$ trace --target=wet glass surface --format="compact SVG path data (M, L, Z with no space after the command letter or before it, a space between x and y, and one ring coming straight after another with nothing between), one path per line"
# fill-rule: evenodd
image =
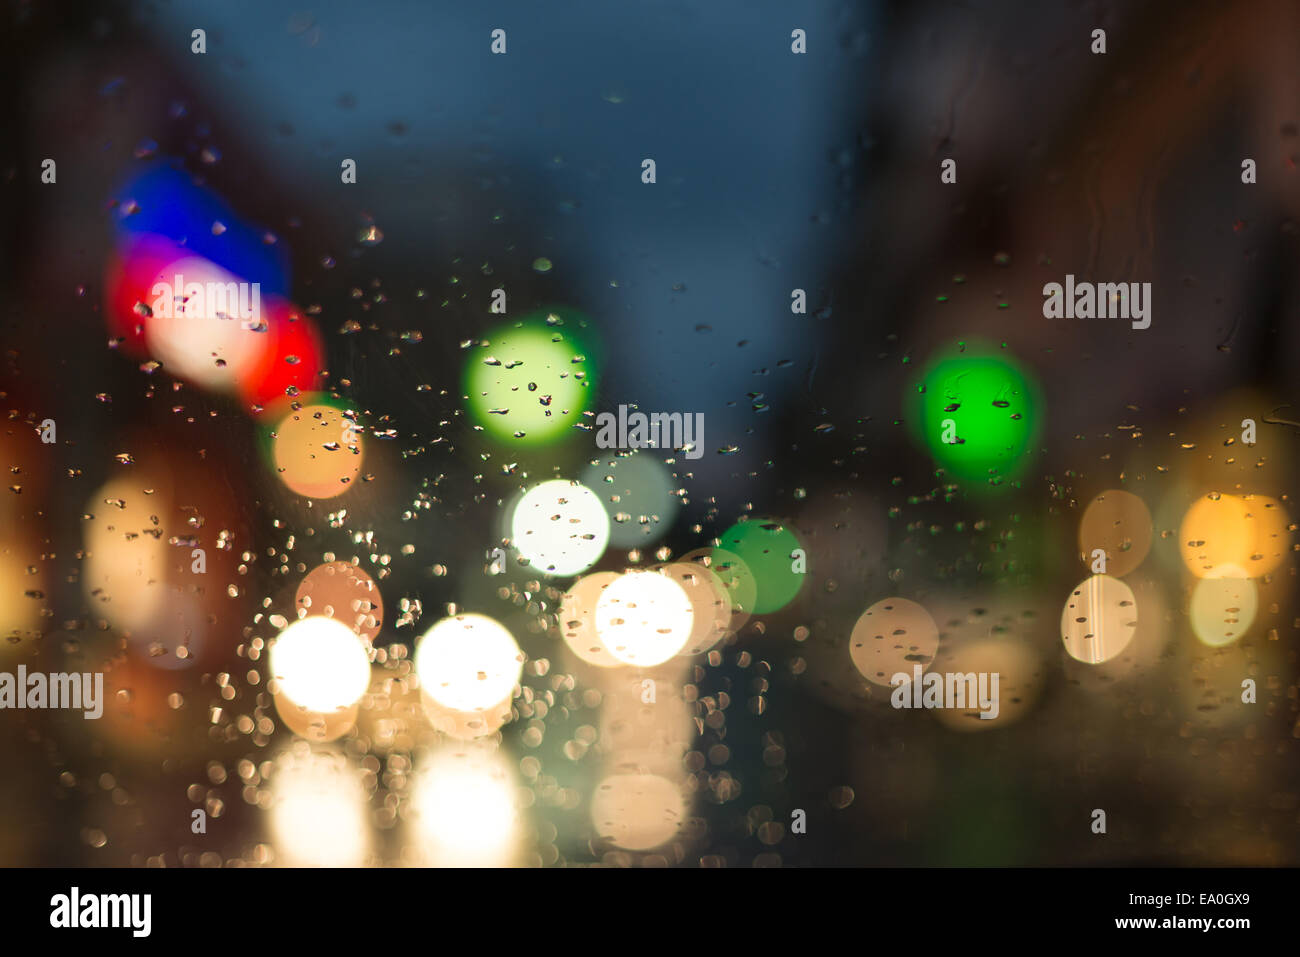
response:
M1300 792L1295 507L1297 455L1297 11L1290 4L1031 8L1009 3L631 5L502 3L456 11L399 2L290 8L127 3L11 4L0 13L0 65L11 93L0 107L0 460L7 472L0 505L0 864L122 866L1297 865Z

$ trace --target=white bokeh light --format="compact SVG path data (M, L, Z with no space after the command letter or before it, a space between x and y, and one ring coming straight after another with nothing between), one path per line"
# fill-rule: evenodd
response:
M686 810L681 788L662 776L648 773L624 774L607 776L596 787L591 800L592 821L601 837L618 847L630 850L642 851L661 846L674 838L684 819Z
M271 822L277 853L282 863L292 866L319 867L354 867L363 864L368 848L367 820L364 791L357 775L348 771L344 763L327 755L284 755L272 781L273 800Z
M157 278L151 297L158 292L172 300L169 316L156 311L144 326L150 351L171 373L217 391L232 391L239 379L255 368L270 344L270 337L257 329L264 328L260 307L248 320L234 316L240 304L241 279L204 258L191 256L172 262ZM178 275L186 288L196 283L206 290L222 289L234 297L226 306L231 314L226 314L219 305L205 301L202 293L190 299L186 290L173 288Z
M511 633L495 620L479 614L467 614L442 620L433 626L421 640L416 650L415 667L422 689L442 706L461 711L476 711L492 707L510 696L521 675L524 657Z
M573 576L586 570L599 561L610 541L610 524L608 514L599 497L585 485L559 479L541 483L525 492L515 507L510 522L511 544L536 571L561 576Z
M504 763L489 753L471 751L442 754L418 780L414 798L422 849L429 863L439 866L487 867L509 865L516 848L518 830L514 783Z
M348 627L335 619L319 616L310 616L294 622L280 632L270 649L270 671L278 686L278 691L295 704L312 712L327 713L354 705L367 691L371 677L369 654L365 643Z
M562 598L561 605L558 615L558 623L563 639L570 650L580 659L588 664L603 668L621 667L623 663L611 655L600 640L595 627L595 614L598 601L604 589L620 577L618 572L604 571L584 576L576 580Z
M597 603L595 627L601 642L613 657L623 663L644 666L657 665L676 655L690 638L694 622L694 613L690 599L680 584L666 575L648 571L626 573L604 589Z
M1074 589L1063 608L1061 618L1061 634L1067 652L1076 660L1090 664L1097 664L1112 660L1124 652L1137 632L1138 614L1134 593L1124 581L1108 575L1096 574L1083 581Z

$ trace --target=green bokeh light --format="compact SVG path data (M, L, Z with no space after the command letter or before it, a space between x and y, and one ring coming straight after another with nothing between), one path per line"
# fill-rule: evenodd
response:
M799 542L788 528L775 520L759 519L736 523L719 537L720 548L738 556L753 579L757 592L750 610L755 614L767 614L783 608L795 598L804 582L806 561ZM725 573L718 573L726 581Z
M909 417L916 432L942 468L952 477L997 487L1017 477L1031 456L1045 410L1041 393L1033 379L1006 352L967 348L965 352L938 355L930 361L914 394Z
M495 440L523 446L535 446L551 443L574 434L574 425L587 423L583 413L590 407L595 389L595 360L591 353L592 338L582 330L584 324L551 310L496 328L468 350L463 377L463 390L471 420Z

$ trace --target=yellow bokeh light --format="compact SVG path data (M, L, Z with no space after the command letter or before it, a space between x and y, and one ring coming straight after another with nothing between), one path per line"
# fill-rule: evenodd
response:
M29 566L19 555L16 548L12 551L0 542L0 640L0 655L7 656L17 651L24 642L38 637L41 629L42 610L47 607L44 585L45 572L33 563ZM23 550L29 553L35 550Z
M341 410L327 404L312 404L288 413L276 427L273 440L272 455L277 473L288 488L299 495L314 499L328 499L346 492L360 473L364 455L363 440L353 421L343 415Z
M459 711L474 712L492 708L504 699L510 699L522 673L524 657L511 633L495 620L480 614L467 614L444 619L436 624L424 635L416 649L415 666L422 690L443 706Z
M1248 495L1240 496L1213 492L1200 498L1187 510L1180 529L1179 541L1182 558L1191 572L1199 578L1211 577L1215 570L1226 565L1236 566L1249 578L1259 577L1276 570L1290 550L1288 517L1282 504L1267 496Z
M147 474L131 479L116 479L99 488L87 504L86 513L95 517L86 522L84 544L86 562L82 582L88 601L115 627L132 631L145 629L163 608L169 573L167 565L169 548L160 522L171 515L171 497L166 488L156 487L147 495L150 478Z
M694 613L690 600L680 584L672 578L652 571L626 573L604 589L597 603L595 621L596 631L604 647L620 662L646 667L659 664L676 655L690 638L694 622Z
M370 656L364 642L348 627L336 620L321 616L311 616L289 624L277 637L270 647L270 670L279 694L306 711L327 714L352 707L367 691L370 681Z
M1247 632L1254 620L1258 607L1258 589L1241 566L1226 564L1212 569L1208 576L1200 579L1193 588L1189 611L1192 629L1199 640L1208 646L1219 647L1236 642Z
M1253 528L1251 552L1244 567L1250 577L1257 578L1272 572L1280 566L1292 549L1289 517L1285 508L1278 500L1267 496L1248 494L1241 497L1247 511L1247 519Z
M1179 536L1180 550L1184 561L1191 572L1198 577L1205 577L1212 569L1227 564L1239 565L1247 560L1251 550L1252 533L1249 527L1245 503L1236 495L1211 493L1196 500L1188 509L1181 524Z

